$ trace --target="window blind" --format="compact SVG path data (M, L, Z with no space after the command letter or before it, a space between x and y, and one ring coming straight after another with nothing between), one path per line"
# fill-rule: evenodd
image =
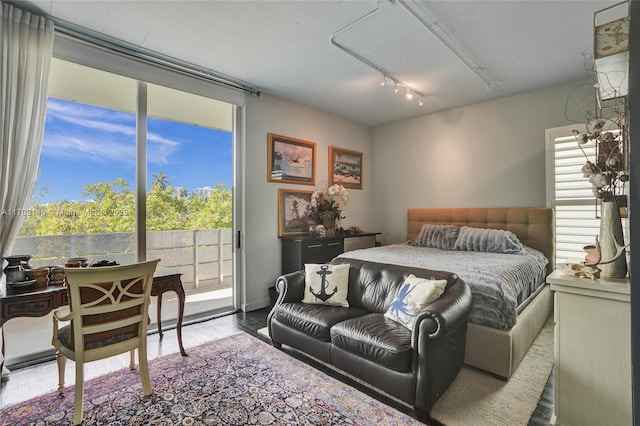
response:
M599 221L596 216L596 206L591 184L583 175L581 169L588 159L595 158L595 144L590 142L582 146L584 154L580 148L572 134L554 137L554 191L553 196L556 215L556 258L559 263L569 260L583 259L585 255L583 247L588 244L594 244L595 238L599 231Z
M583 260L586 254L583 249L584 245L595 244L595 238L599 232L600 221L598 215L597 203L590 182L583 175L581 170L588 159L592 161L595 157L596 151L595 143L591 141L581 146L581 150L575 138L571 133L571 128L584 129L568 126L547 132L548 145L547 168L553 172L548 174L552 184L548 186L548 198L555 210L556 220L556 237L555 246L557 263ZM623 229L627 227L623 218Z

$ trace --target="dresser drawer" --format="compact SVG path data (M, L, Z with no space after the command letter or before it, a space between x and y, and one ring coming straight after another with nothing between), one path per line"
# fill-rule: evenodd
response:
M312 237L308 236L298 237L281 237L282 251L282 274L304 269L304 265L308 263L328 263L337 256L345 252L348 246L350 251L359 248L374 247L376 239L375 234L369 234L365 235L349 236L341 235L318 237Z
M364 236L344 237L344 253L352 250L360 249L369 248L375 247L376 243L376 235L370 235L368 236Z
M302 267L306 263L327 263L344 251L343 240L337 240L335 241L328 241L302 244L301 251Z

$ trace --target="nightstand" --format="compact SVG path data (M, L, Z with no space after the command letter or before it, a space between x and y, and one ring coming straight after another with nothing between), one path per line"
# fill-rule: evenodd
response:
M572 277L556 270L546 278L554 294L555 343L554 358L554 413L550 424L559 425L613 425L620 426L632 424L631 352L630 309L630 288L628 279L602 279L594 280Z

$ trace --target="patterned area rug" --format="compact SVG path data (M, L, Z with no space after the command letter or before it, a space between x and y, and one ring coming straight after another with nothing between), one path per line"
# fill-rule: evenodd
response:
M464 365L462 370L446 392L435 404L430 415L435 422L448 426L493 426L497 425L522 426L529 424L553 367L553 333L554 327L553 316L551 314L509 381L503 381L486 372ZM356 385L366 389L369 385L342 371L341 374L354 381ZM390 399L389 404L400 409L403 404L386 395ZM269 340L268 330L264 327L257 332ZM331 368L321 363L327 369ZM379 394L384 392L376 390Z
M189 357L173 354L150 361L150 374L154 395L145 398L137 372L124 369L89 381L85 384L84 425L331 425L422 425L418 421L287 355L259 339L244 332L189 349ZM60 425L72 423L74 386L67 386L63 398L52 392L0 410L0 422L4 425Z

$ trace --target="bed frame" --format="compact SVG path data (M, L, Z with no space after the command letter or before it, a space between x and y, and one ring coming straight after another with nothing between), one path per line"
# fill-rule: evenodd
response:
M463 208L441 209L408 209L408 239L416 239L423 224L453 224L459 226L467 226L507 230L516 234L522 243L543 253L549 261L547 268L547 275L553 271L555 264L554 244L555 238L555 218L553 209L534 207L532 208ZM465 358L465 364L490 372L503 379L508 380L524 356L526 352L553 310L553 296L547 284L518 316L516 324L510 330L499 330L468 322Z

